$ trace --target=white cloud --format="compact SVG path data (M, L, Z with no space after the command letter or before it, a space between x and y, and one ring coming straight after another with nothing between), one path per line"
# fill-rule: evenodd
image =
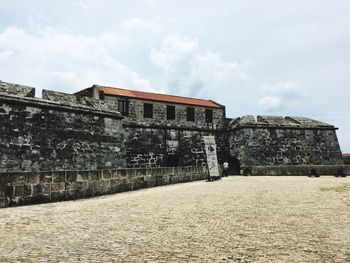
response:
M88 8L88 6L86 2L81 0L80 0L78 1L77 2L77 3L81 8L86 9Z
M183 88L189 88L194 86L198 83L202 84L203 88L199 94L199 96L214 96L218 89L226 88L227 89L235 89L234 85L238 82L247 80L248 76L243 67L237 63L226 62L222 60L220 55L208 51L204 54L198 54L192 59L190 72L187 78L184 82Z
M166 37L162 42L162 46L160 50L152 50L151 55L151 61L155 64L159 66L167 73L174 73L186 64L190 62L191 58L195 53L199 52L198 42L187 37L183 37L177 34L173 34Z
M95 83L129 87L145 90L151 90L149 80L143 78L129 68L118 61L118 49L122 50L125 42L119 34L104 34L97 36L91 36L73 35L61 32L51 28L41 28L41 30L30 31L15 27L9 27L0 33L0 59L2 66L0 69L0 75L3 80L32 85L41 88L49 88L70 92L89 86Z
M257 105L265 112L269 113L273 112L277 112L286 109L295 108L298 104L302 100L307 97L308 91L300 86L292 82L280 82L274 85L268 84L263 84L261 87L263 91L266 95L258 101Z
M150 6L156 6L157 2L156 0L145 0L145 3Z
M265 97L264 97L258 101L258 106L260 106L264 111L269 112L278 111L284 109L286 105L282 98L279 97L267 96Z
M224 61L219 53L215 53L211 51L202 49L199 45L198 41L193 39L176 34L173 34L166 37L163 41L160 49L152 51L150 59L155 64L161 67L167 75L170 89L173 92L177 92L182 95L187 96L191 96L214 99L224 103L227 99L232 90L237 88L239 84L249 79L248 75L245 71L245 67L241 64Z
M290 82L280 82L275 85L265 84L262 85L262 89L266 92L286 97L301 98L306 97L307 93L307 91L300 86L294 83Z
M161 20L159 17L155 17L151 19L148 20L141 17L135 17L125 20L122 24L122 28L127 31L132 32L136 32L141 34L146 33L158 34L162 32L163 31L163 27L161 25Z

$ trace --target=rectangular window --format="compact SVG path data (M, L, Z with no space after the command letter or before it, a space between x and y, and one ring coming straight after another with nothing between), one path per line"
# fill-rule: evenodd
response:
M167 105L167 120L175 120L175 106L171 106Z
M213 121L213 111L208 109L206 109L205 112L205 118L207 123L212 123Z
M129 102L124 100L118 100L118 111L124 116L128 116L129 114Z
M195 109L193 108L187 108L187 121L195 121L195 116L194 112L195 114Z
M144 118L153 118L153 104L148 103L144 103Z

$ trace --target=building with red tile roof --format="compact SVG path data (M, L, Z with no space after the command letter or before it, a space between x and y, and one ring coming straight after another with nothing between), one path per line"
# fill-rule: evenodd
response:
M128 123L168 126L170 125L183 128L202 129L213 129L222 128L225 122L225 106L211 100L202 99L148 92L125 89L106 86L94 85L93 86L75 93L76 97L86 97L101 101L110 107L111 110L116 109L122 114Z
M125 89L113 87L105 86L93 85L95 86L76 92L75 95L83 94L90 91L91 92L94 88L98 87L100 93L103 93L104 95L124 97L129 98L145 100L152 101L156 101L168 103L180 104L198 106L212 108L220 109L224 109L225 107L218 103L211 100L207 100L187 97L157 93L140 91L134 90Z

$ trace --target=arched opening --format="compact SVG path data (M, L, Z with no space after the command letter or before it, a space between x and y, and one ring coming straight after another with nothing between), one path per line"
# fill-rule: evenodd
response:
M228 164L229 162L229 170L228 174L233 175L240 175L240 161L234 156L230 156L227 159Z

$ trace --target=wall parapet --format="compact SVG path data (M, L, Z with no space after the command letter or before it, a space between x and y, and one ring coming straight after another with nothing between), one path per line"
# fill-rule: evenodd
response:
M238 117L231 120L228 125L228 130L248 129L246 128L253 129L288 129L293 130L297 129L304 130L338 130L338 128L330 124L304 117L280 116L264 116L258 115L256 118L252 115L245 115L247 116Z
M143 168L133 169L93 170L69 171L26 172L0 173L0 207L59 201L91 197L145 188L207 179L208 171L206 167L188 167Z
M316 170L319 175L329 175L333 176L337 175L342 171L344 175L350 175L350 165L270 165L268 166L253 166L245 168L248 174L252 175L261 176L282 176L280 175L289 176L304 176L308 175L312 170Z
M0 102L15 104L13 103L19 104L41 108L45 108L63 111L79 113L82 113L90 115L98 115L111 118L117 119L121 119L123 118L119 112L113 111L108 111L95 108L79 104L73 105L60 102L46 100L38 98L20 97L21 96L2 94L0 92Z
M29 86L17 84L12 83L4 82L0 80L0 93L19 96L24 97L35 97L35 88Z

